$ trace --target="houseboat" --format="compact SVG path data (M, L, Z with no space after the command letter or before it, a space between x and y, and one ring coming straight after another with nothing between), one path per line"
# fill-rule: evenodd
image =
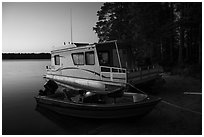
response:
M49 80L54 80L58 84L65 87L76 90L84 90L93 92L103 94L109 93L121 87L133 86L154 80L160 77L161 69L157 66L151 65L147 65L142 67L136 66L131 53L131 49L127 45L118 43L115 39L114 41L110 41L101 43L87 44L78 43L64 44L64 46L56 48L51 51L51 65L46 67L46 73L44 77Z
M117 41L109 41L109 42L89 44L76 43L66 44L62 47L58 47L51 51L51 65L46 67L46 73L44 76L48 82L44 85L45 90L40 90L40 93L35 98L39 107L42 107L63 115L87 118L118 118L144 115L151 111L155 106L156 104L160 102L161 98L150 96L134 86L134 84L140 84L158 78L160 72L158 68L153 66L146 66L146 68L133 67L132 57L127 46L117 44Z

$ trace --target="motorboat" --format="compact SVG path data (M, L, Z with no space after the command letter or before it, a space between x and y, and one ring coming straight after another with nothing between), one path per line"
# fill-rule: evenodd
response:
M125 92L120 96L116 95L103 94L99 96L91 95L89 100L85 100L86 96L77 95L68 99L67 99L65 94L65 98L62 98L63 95L57 95L57 97L41 96L39 95L35 97L36 100L39 107L51 110L52 111L59 114L69 116L85 118L109 119L115 118L136 117L143 116L147 114L160 102L161 98L156 97L137 93L133 93ZM92 94L89 92L85 93L88 94Z

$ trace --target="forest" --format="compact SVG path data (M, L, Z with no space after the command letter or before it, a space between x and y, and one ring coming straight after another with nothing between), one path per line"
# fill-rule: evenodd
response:
M2 57L3 60L8 59L50 59L51 58L51 54L49 53L4 53L3 52Z
M97 12L98 20L96 24L93 28L99 39L99 42L103 42L111 40L116 40L119 42L127 42L131 47L132 51L142 52L140 51L146 52L145 56L150 56L152 63L157 63L163 67L164 71L175 73L181 73L186 75L195 74L201 75L202 69L202 2L107 2L109 3L104 3L100 10Z

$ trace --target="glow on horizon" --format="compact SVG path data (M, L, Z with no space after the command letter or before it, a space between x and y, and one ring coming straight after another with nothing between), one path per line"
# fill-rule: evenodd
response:
M64 42L71 42L70 19L70 12L72 9L72 36L73 42L78 42L93 43L98 41L97 36L93 30L98 18L96 14L97 12L104 3L90 2L82 2L84 3L76 2L77 3L69 2L9 2L2 2L2 30L3 28L2 37L2 52L5 53L11 52L14 53L29 53L34 52L38 53L45 52L50 52L53 46L62 46Z

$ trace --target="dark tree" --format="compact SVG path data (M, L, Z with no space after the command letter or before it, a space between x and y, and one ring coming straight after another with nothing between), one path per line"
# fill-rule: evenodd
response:
M51 58L51 54L49 53L3 53L2 55L2 59L50 59Z
M201 64L202 54L201 50L202 46L202 4L201 2L185 2L169 3L165 2L143 3L133 3L131 2L127 3L122 2L118 3L105 3L97 13L98 17L98 21L93 29L97 34L99 38L99 42L102 42L115 39L119 41L128 42L129 45L131 45L132 51L136 49L142 50L150 53L149 56L156 62L160 62L164 66L172 67L189 65L193 63L196 64Z

